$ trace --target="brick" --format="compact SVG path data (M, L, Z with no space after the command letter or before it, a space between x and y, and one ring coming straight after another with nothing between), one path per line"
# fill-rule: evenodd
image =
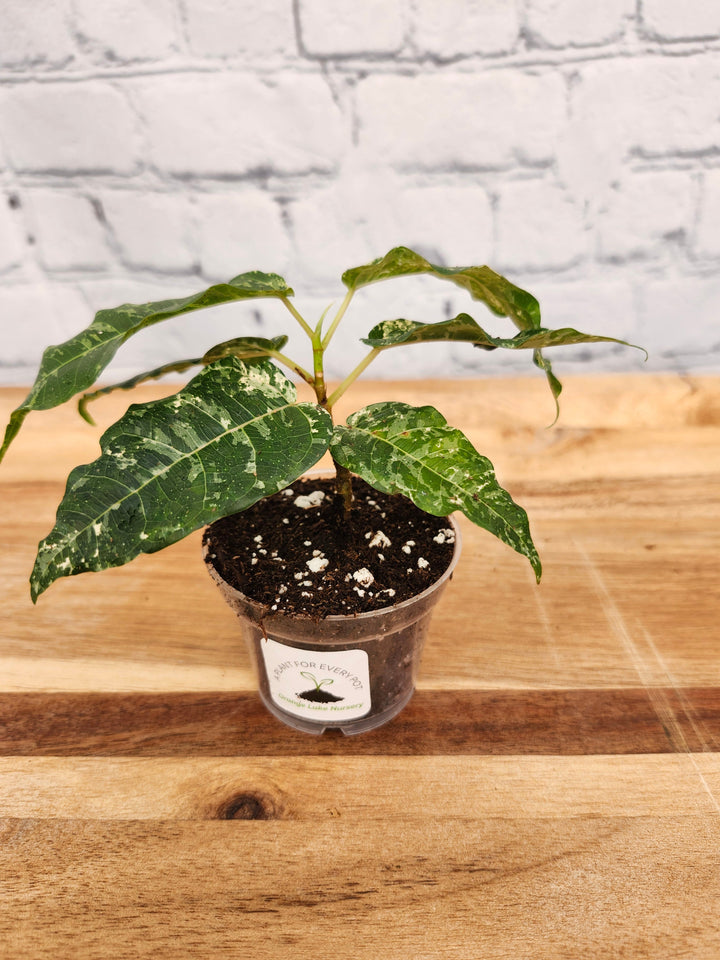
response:
M94 207L87 197L65 191L37 190L30 197L30 210L41 262L48 270L98 270L108 266L111 258L107 245L105 230Z
M134 90L139 109L145 120L152 159L161 171L177 175L236 177L251 173L275 171L283 174L333 170L343 152L349 135L345 123L326 83L319 76L297 75L276 76L266 82L257 75L219 73L208 76L163 77L141 82Z
M186 0L186 9L188 42L191 51L199 56L228 57L244 55L263 58L271 55L296 53L297 49L292 0L265 0L260 4L239 4L234 0Z
M691 177L684 172L666 171L627 175L614 186L596 217L600 256L620 259L657 254L670 236L682 238L688 237L693 218L695 202L695 186Z
M619 338L633 342L641 342L632 281L614 279L609 275L600 282L584 278L580 281L566 282L532 280L529 287L540 302L543 322L553 328L572 327L586 332ZM548 357L558 359L558 372L582 369L592 364L595 368L604 370L627 369L644 369L644 354L616 345L591 344L548 350Z
M648 33L660 39L675 40L703 39L717 37L720 33L720 6L712 0L686 0L681 5L674 0L643 0L642 9L642 22Z
M652 283L644 283L640 290L640 340L651 352L650 363L655 368L664 366L680 370L717 367L720 348L717 319L717 306L720 301L720 279L714 276L708 277L699 276L667 280L653 279Z
M510 269L516 270L561 269L576 263L586 254L587 242L581 208L568 193L553 184L533 180L506 184L498 191L497 222L497 248L496 255L501 270Z
M720 169L707 170L703 177L699 219L693 247L695 254L702 258L720 258Z
M177 48L176 25L172 0L108 0L100 4L92 0L74 0L78 29L83 45L95 59L111 61L145 60L165 57Z
M493 229L493 215L488 195L481 187L471 186L454 187L440 186L405 187L399 182L394 190L382 197L381 211L368 224L368 236L380 256L393 246L404 245L416 250L433 262L449 266L485 263L492 247Z
M2 354L0 361L0 375L6 384L11 379L4 367L14 368L13 381L26 384L33 380L44 349L51 343L58 344L89 323L87 304L74 286L36 282L0 286L0 314L6 318L12 318L12 335L4 338Z
M392 76L372 76L360 84L357 95L360 148L364 157L378 157L400 169L472 169L507 166L516 162L540 163L552 158L558 133L564 120L565 88L563 78L555 72L532 75L511 70L476 75L459 73L423 74L414 77Z
M380 55L391 55L399 51L404 42L407 26L408 0L396 0L392 4L382 0L365 0L361 4L354 0L299 0L299 17L301 42L304 51L312 55L331 57L363 54Z
M74 59L76 52L71 29L71 17L68 0L33 0L32 4L16 3L4 4L2 14L2 42L0 46L0 65L4 68L36 66L58 67L65 66Z
M196 263L193 226L190 203L186 196L173 193L161 193L153 191L118 190L104 192L100 198L109 227L119 249L122 261L130 266L156 270L161 272L190 271Z
M98 80L84 83L27 84L6 90L0 101L0 120L8 159L15 169L22 172L116 173L125 174L132 173L137 164L139 147L134 116L125 98L110 84Z
M22 262L24 251L24 244L21 231L21 226L17 212L11 208L5 197L0 196L0 273L17 267Z
M436 0L417 0L413 39L419 53L428 53L442 59L447 59L475 54L490 55L509 52L516 46L520 28L517 5L509 0L455 0L451 4L441 3Z
M341 274L350 267L367 262L387 251L377 251L370 240L364 220L367 212L358 211L358 201L364 202L364 185L362 181L356 181L356 193L349 188L347 182L341 180L329 187L305 192L302 197L289 204L288 214L295 243L292 259L292 271L298 278L297 289L324 287L334 296L343 291L340 281Z
M601 61L584 67L572 94L572 111L574 118L591 117L594 128L603 135L587 147L593 153L600 149L607 164L614 158L626 158L633 153L651 156L692 153L717 149L720 145L720 120L716 106L720 96L720 56L713 54L674 59L665 57ZM586 139L586 131L580 124L580 136Z
M610 43L621 37L628 21L634 15L635 0L605 0L601 3L588 4L586 0L531 0L526 10L526 23L531 42L541 46L559 47L592 45Z
M196 203L197 232L196 237L202 274L212 279L226 281L240 273L253 269L283 274L288 264L289 242L282 220L280 207L270 196L259 191L244 190L238 192L198 196Z

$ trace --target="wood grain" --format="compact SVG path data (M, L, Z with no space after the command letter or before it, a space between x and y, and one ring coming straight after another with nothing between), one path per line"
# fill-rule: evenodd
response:
M671 752L704 753L720 750L720 691L716 688L657 688L610 690L512 691L418 691L403 712L389 724L361 736L328 735L313 738L284 726L267 713L255 693L175 694L0 694L0 756L104 756L113 757L252 756L389 756L662 754Z
M198 535L125 567L58 583L33 608L26 585L36 543L49 530L68 470L97 456L97 435L68 408L31 415L0 470L0 896L0 958L308 958L343 955L363 960L469 960L718 958L720 882L720 379L648 375L566 379L561 423L547 431L553 408L542 379L356 385L354 407L385 397L435 405L496 463L501 480L528 510L546 572L538 588L524 559L463 521L463 557L431 626L417 692L408 707L386 727L357 737L301 735L267 715L256 697L252 669L231 614L200 567ZM111 394L94 406L101 429L119 416L129 396ZM21 401L24 390L0 390L0 418ZM147 400L173 389L156 385L141 389L133 399Z
M563 819L443 819L440 796L436 814L424 822L354 823L260 822L116 822L24 820L5 821L0 836L0 868L4 877L5 918L12 916L4 946L5 956L114 958L251 956L259 959L344 955L363 960L421 958L428 960L528 957L589 957L611 960L620 957L716 957L720 935L718 851L719 821L691 815L652 819L610 816Z

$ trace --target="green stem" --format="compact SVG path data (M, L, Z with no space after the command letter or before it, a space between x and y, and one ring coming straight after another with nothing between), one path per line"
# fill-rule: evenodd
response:
M330 411L337 401L352 384L383 350L380 348L373 348L365 357L341 383L330 396L327 401L327 406Z
M310 339L313 339L314 335L312 328L307 323L288 298L284 297L279 297L291 314L297 321Z
M280 362L297 374L306 382L311 386L314 386L314 379L313 374L308 371L289 357L278 351L271 351L268 355Z
M338 310L322 342L323 350L326 350L354 295L354 290L349 290Z
M313 359L313 364L314 376L313 385L316 395L318 403L327 409L331 414L331 409L328 405L323 363L324 357L324 352L319 332L312 335Z

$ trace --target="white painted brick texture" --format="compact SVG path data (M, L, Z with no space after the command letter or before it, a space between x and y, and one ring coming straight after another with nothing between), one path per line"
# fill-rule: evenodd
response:
M645 366L637 353L610 347L557 353L556 370L720 370L720 111L720 7L715 0L606 0L598 5L576 0L266 0L35 0L5 5L0 51L0 382L29 382L43 347L83 328L100 307L186 294L254 267L284 274L311 320L344 294L339 274L403 242L443 265L487 263L538 295L549 326L575 326L644 343L652 356ZM246 333L276 335L293 323L280 304L256 302L162 324L125 344L112 367L116 376L202 352L218 340ZM418 278L371 288L359 295L329 357L330 373L338 377L366 350L359 340L377 320L401 316L432 321L466 310L497 331L508 329L455 287ZM370 371L382 376L454 376L532 372L529 357L434 346L428 350L390 352ZM291 346L307 350L300 331L293 330Z

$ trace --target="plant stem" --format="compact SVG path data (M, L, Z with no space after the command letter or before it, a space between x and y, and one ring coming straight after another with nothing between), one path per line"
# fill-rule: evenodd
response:
M352 479L352 475L350 471L339 463L333 457L333 462L336 472L336 478L335 485L337 494L342 498L342 508L343 520L347 521L349 517L353 502Z
M322 341L322 349L326 350L354 295L354 290L348 290L346 295L325 336Z
M324 368L323 364L324 352L319 332L313 334L311 338L313 350L313 364L314 376L313 385L318 403L325 408L331 413L331 409L328 404L328 400L324 375Z
M296 373L306 382L311 386L314 386L314 379L313 374L308 371L290 358L278 351L271 351L268 355L272 357Z
M310 339L313 339L314 334L311 328L289 299L285 297L281 297L280 299L292 315L297 321Z
M382 352L381 348L373 348L365 357L341 383L327 400L327 405L328 409L332 409L332 407L343 394L370 364Z

